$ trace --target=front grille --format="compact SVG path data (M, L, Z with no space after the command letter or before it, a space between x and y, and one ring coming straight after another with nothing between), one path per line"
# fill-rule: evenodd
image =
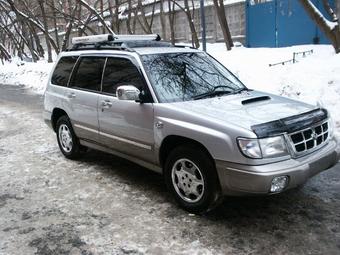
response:
M303 154L313 150L322 145L326 142L329 136L329 126L328 122L324 122L323 124L317 125L313 127L302 130L288 135L292 144L293 149L296 154Z

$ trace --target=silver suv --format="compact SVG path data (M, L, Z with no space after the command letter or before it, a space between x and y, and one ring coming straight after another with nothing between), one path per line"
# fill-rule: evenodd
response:
M176 46L160 41L158 36L123 36L101 35L73 39L74 46L65 52L61 53L49 80L45 94L44 110L44 119L55 131L61 152L68 158L73 159L78 157L86 147L111 153L127 159L162 174L168 187L180 205L190 212L201 213L214 207L226 195L275 194L303 184L312 176L335 165L338 161L340 152L335 138L332 134L332 123L327 110L283 97L248 89L226 68L207 53L192 48Z

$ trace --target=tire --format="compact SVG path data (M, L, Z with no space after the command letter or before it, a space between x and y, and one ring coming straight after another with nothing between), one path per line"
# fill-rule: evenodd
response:
M81 150L81 146L80 145L79 140L75 134L68 116L65 115L60 117L57 121L56 126L56 132L58 144L61 151L66 158L71 159L75 159L79 158Z
M167 187L173 195L181 207L191 213L200 214L207 212L216 207L221 200L221 195L219 182L215 166L212 160L204 150L196 148L192 146L182 146L175 149L168 155L164 168L164 176ZM184 166L189 172L185 172Z

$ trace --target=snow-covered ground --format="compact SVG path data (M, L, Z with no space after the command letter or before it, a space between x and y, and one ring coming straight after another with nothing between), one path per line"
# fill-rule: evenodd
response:
M7 63L4 65L0 65L0 84L14 85L19 86L23 86L30 89L34 92L39 94L43 94L45 90L49 74L54 64L52 63L47 63L46 61L42 60L37 63L24 62L15 60L11 63Z
M236 47L230 52L226 52L224 44L218 43L216 44L208 44L208 52L220 61L232 71L250 88L286 96L304 101L308 103L315 104L320 103L330 110L334 120L336 129L340 132L340 96L340 54L336 55L333 49L330 45L305 45L282 48L252 48ZM0 83L6 84L21 85L31 89L35 92L42 94L44 91L48 76L53 64L49 64L44 61L37 63L26 63L22 65L15 63L0 65ZM292 59L294 52L308 51L306 50L313 50L313 54L304 57L300 56L297 58L298 62L294 64L279 65L270 67L270 64Z

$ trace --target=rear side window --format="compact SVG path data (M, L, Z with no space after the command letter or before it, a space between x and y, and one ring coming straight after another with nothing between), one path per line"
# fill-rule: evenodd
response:
M129 59L121 58L114 58L110 57L107 61L104 74L102 92L113 94L115 97L117 87L124 85L133 85L141 90L144 85L143 79L139 72L137 68Z
M80 88L82 89L94 91L99 91L100 89L102 74L105 61L106 57L82 57L79 62L79 63L78 67L73 76L71 84L72 87Z
M67 86L70 75L74 66L76 62L78 57L76 56L70 56L68 57L62 57L59 61L53 73L51 81L52 84L62 86Z

